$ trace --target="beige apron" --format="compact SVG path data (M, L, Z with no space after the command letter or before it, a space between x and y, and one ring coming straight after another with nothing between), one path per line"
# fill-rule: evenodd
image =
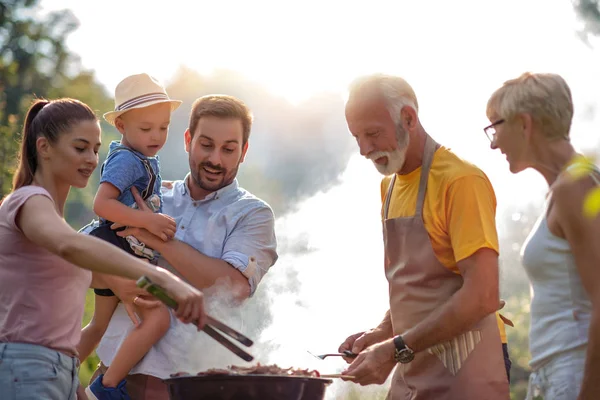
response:
M451 340L415 354L414 360L407 364L397 364L388 400L484 400L509 399L509 390L503 358L501 341L496 316L492 313L479 322L469 331ZM462 276L451 271L438 261L423 222L423 207L430 168L437 145L428 135L425 146L415 216L388 220L388 210L396 176L391 181L383 207L384 220L383 227L385 250L385 270L389 285L390 309L394 335L401 334L413 327L446 302L463 284Z

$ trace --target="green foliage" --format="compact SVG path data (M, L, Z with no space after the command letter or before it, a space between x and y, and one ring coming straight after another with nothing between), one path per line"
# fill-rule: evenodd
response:
M8 193L11 187L15 161L14 155L19 146L16 137L16 132L18 131L16 118L12 118L7 121L7 124L0 124L0 198L4 197L4 194ZM0 110L0 120L2 117L2 110Z
M530 358L528 347L529 345L529 317L530 297L528 292L522 292L506 298L506 307L501 312L514 323L514 327L507 326L506 329L510 355L512 363L511 374L511 399L524 399L526 396L527 385L530 371L528 365Z
M79 378L83 385L87 385L99 362L99 360L95 353L93 353L80 365ZM86 301L83 320L82 327L86 326L91 319L94 309L94 294L92 290L89 290L86 296Z
M42 19L35 13L38 0L14 0L0 5L0 73L2 89L2 109L5 111L1 122L5 123L10 116L20 114L24 106L34 96L43 96L47 94L49 89L56 86L64 86L64 81L67 77L67 66L77 59L67 51L65 43L67 36L77 28L78 22L69 10L52 12Z
M50 88L63 84L68 64L75 60L65 47L65 39L77 26L77 21L69 11L52 12L44 19L36 18L30 11L37 6L38 0L15 0L0 3L0 165L0 198L10 190L12 172L15 166L15 154L17 154L19 131L22 127L24 115L30 101L35 97L46 96Z
M37 97L51 98L72 97L85 102L100 113L112 109L112 101L100 84L96 82L93 73L81 69L77 58L67 50L65 43L67 36L77 28L77 21L70 11L65 10L53 12L42 18L36 15L38 0L16 0L0 2L0 198L9 192L11 186L12 174L16 166L15 156L18 152L21 131L25 114L31 100ZM76 194L70 197L69 205L73 204L77 212L82 211L86 203L89 207L90 194ZM103 125L104 130L115 132L107 125Z

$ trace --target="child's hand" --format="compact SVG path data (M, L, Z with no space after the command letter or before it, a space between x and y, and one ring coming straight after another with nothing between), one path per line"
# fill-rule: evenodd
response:
M113 230L118 229L124 227L125 227L125 225L117 223L113 223L111 226L112 231Z
M176 229L176 224L175 220L171 217L167 215L159 213L149 213L146 217L145 221L146 221L144 228L145 228L150 232L164 241L170 240L174 237Z

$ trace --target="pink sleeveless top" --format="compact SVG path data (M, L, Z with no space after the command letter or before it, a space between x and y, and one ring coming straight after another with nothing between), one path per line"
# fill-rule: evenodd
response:
M80 268L29 241L15 223L17 214L26 201L33 196L42 195L52 199L49 193L43 188L36 186L25 186L8 195L0 206L0 342L13 342L37 344L63 352L71 356L77 356L76 346L79 342L85 301L86 292L91 282L91 272Z

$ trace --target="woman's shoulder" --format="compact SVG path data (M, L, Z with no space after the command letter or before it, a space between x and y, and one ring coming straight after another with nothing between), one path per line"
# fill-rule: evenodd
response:
M16 229L15 221L20 210L29 199L35 196L41 195L46 197L53 201L51 196L47 190L42 187L32 185L28 185L15 190L8 195L2 202L0 205L0 219L3 227L11 229Z
M597 166L591 163L573 163L564 172L560 174L550 188L550 192L555 204L561 209L576 209L588 213L585 209L594 209L597 213L600 208L600 172Z
M17 204L22 204L26 201L31 197L37 195L43 195L51 199L52 198L48 191L44 188L39 186L32 185L28 185L17 189L12 192L6 196L2 202L2 206L6 207Z

